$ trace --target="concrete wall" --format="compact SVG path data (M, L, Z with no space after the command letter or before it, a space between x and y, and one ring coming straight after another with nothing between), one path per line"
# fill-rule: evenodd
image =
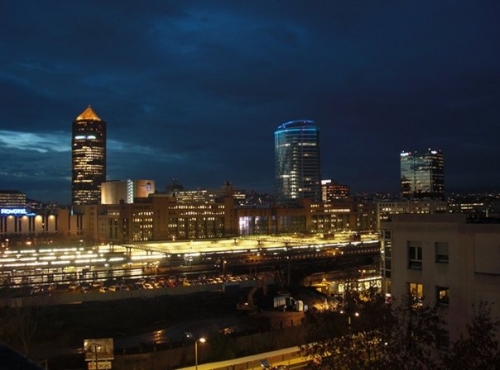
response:
M181 347L160 351L146 353L115 355L112 365L114 370L163 370L176 369L187 366L194 366L194 347L191 342ZM291 328L263 333L231 338L231 348L240 353L244 356L251 354L271 351L280 348L285 348L294 346L298 346L306 342L306 329L302 326L296 326ZM205 344L198 346L198 355L199 369L209 369L219 370L226 369L234 370L251 369L261 369L260 359L265 359L258 356L252 360L243 359L234 361L235 363L229 366L221 366L202 364L209 362L215 348L211 348L208 340ZM268 362L272 364L282 361L287 361L288 357L286 353L273 358L267 358Z
M179 295L192 294L202 292L213 292L222 291L223 285L221 282L216 284L195 285L183 287L175 287L148 289L144 289L125 291L110 292L102 293L98 292L80 293L73 293L67 292L60 294L14 298L6 298L0 299L0 306L11 307L21 307L43 305L56 305L73 304L91 301L108 301L135 298L152 298L165 295ZM256 280L240 281L240 288L252 287L256 284ZM269 280L268 284L272 283Z

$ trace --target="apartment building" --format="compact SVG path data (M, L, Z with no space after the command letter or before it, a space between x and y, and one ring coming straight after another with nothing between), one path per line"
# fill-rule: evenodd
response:
M500 221L492 219L468 219L466 215L460 214L402 214L392 216L381 225L382 241L382 255L383 289L397 301L408 295L414 305L437 305L446 321L450 341L455 341L464 330L473 316L473 306L482 301L491 303L493 319L500 317Z

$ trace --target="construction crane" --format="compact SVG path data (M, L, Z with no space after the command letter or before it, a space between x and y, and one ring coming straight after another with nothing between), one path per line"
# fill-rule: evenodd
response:
M267 289L266 276L261 277L263 278L258 279L256 284L254 285L250 291L247 296L246 302L240 303L237 304L237 309L239 310L248 311L252 311L256 309L256 308L253 301L253 296L258 289L262 287L264 295L268 294L267 293Z

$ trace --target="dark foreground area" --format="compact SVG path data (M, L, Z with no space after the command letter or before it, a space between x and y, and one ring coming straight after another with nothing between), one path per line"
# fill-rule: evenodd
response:
M214 293L199 293L181 296L164 296L148 299L132 299L102 302L95 301L72 305L32 308L26 308L24 312L15 314L7 309L2 310L2 315L12 323L11 327L18 326L18 333L11 332L6 342L35 361L48 364L49 370L81 368L83 356L83 339L106 338L114 338L115 346L115 354L124 354L154 351L185 345L182 330L192 323L201 328L200 323L214 323L214 320L223 318L230 323L227 327L216 327L212 329L226 335L238 335L261 332L271 330L269 322L256 315L249 315L236 310L237 305L246 295L246 291L230 294L218 292ZM320 301L322 297L305 288L295 287L297 298L302 299L311 306L315 301ZM179 332L175 335L154 337L168 328L176 327ZM256 294L256 300L264 305L269 305L261 295ZM32 330L32 338L25 334L26 348L23 344L22 334Z

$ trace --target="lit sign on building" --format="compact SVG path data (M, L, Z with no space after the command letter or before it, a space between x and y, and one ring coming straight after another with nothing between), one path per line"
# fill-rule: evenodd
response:
M0 210L0 214L3 215L28 215L26 209L7 209L3 208L1 209Z

